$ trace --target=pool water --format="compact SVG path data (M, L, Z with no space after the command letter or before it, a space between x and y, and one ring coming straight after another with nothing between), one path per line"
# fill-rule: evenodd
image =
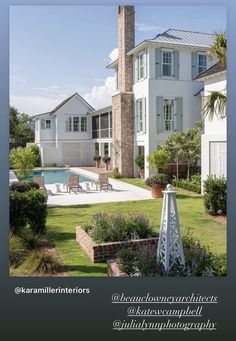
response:
M30 180L32 181L34 176L44 176L44 180L45 184L66 183L67 183L70 175L78 175L68 170L34 170L30 175L25 178L26 180ZM81 175L79 175L80 178L80 183L87 182L91 181L91 179Z

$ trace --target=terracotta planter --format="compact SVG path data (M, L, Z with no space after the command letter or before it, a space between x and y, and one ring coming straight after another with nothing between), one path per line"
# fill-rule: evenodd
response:
M161 186L157 184L158 185L155 185L151 186L151 193L153 198L158 198L163 197L163 195L162 191L164 190Z
M99 168L100 166L100 160L96 160L96 168Z
M140 169L142 170L139 170L139 174L141 179L144 179L144 169Z

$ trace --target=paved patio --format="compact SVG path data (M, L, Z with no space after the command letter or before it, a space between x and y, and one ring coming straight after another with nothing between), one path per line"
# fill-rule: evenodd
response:
M58 184L46 185L47 190L48 194L48 206L61 206L80 205L100 203L116 202L129 201L139 200L152 199L150 191L113 179L109 179L109 181L113 187L113 191L98 190L98 192L92 182L87 182L81 183L83 190L79 192L75 192L67 193L64 184ZM75 173L85 176L93 180L97 179L101 171L92 166L93 170L91 171L90 167L83 168L71 167L71 170Z

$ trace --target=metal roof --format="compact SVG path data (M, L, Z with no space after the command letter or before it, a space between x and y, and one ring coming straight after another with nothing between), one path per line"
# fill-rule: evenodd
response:
M154 42L165 43L169 43L183 45L195 46L202 47L209 47L213 44L215 39L215 35L213 34L204 33L189 31L174 29L169 29L162 33L157 35L154 39L148 40L149 41Z

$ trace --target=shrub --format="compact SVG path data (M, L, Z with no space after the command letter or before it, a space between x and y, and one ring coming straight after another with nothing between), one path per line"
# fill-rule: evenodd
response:
M21 237L23 241L25 246L30 250L38 249L49 245L49 243L46 237L40 234L36 234L31 230L27 228L24 228L21 232L20 237Z
M54 273L61 272L62 268L61 264L53 257L47 254L43 253L36 253L35 256L35 260L37 261L37 265L35 269L36 272L45 273Z
M40 151L39 147L35 144L31 145L29 148L35 155L35 162L34 166L37 167L41 167L41 160Z
M18 235L27 224L32 230L35 234L45 233L45 228L47 212L47 205L46 207L47 199L47 193L35 189L31 189L25 192L10 191L10 226L11 232Z
M16 267L21 264L27 254L27 250L25 246L24 241L18 236L12 234L10 235L9 244L9 257L10 265L14 267Z
M198 183L198 180L196 180L190 181L186 179L182 179L178 180L174 179L173 181L173 185L177 187L192 191L200 194L201 192L201 184Z
M97 213L93 218L93 222L90 228L86 227L87 230L94 240L99 243L130 240L133 239L140 239L152 237L157 235L152 229L150 223L148 219L141 215L131 215L125 216L121 214L108 215L101 213Z
M226 258L221 256L216 256L205 247L200 245L200 243L188 234L182 238L185 260L185 266L184 266L177 262L169 271L166 271L162 263L157 263L155 254L149 250L142 249L136 250L129 249L128 251L122 250L116 253L121 269L126 272L131 276L172 276L226 276Z
M40 188L39 184L36 183L32 181L22 181L18 182L13 182L9 187L10 191L25 192L30 190L31 189L38 189Z
M146 179L145 184L150 187L155 185L159 185L163 188L164 188L168 185L167 184L171 183L171 178L167 174L163 174L159 173L158 174L150 176L150 177Z
M105 163L109 163L111 159L109 156L104 156L102 159L103 162Z
M96 156L95 154L94 159L94 161L98 161L96 160L100 161L101 160L101 156Z
M135 162L139 170L143 170L144 168L144 155L140 154L141 155L137 155L135 159Z
M34 167L37 158L35 154L30 148L25 148L19 147L11 150L10 155L10 159L11 167L12 167L17 170L16 171L17 175L20 177L25 177L30 174L30 173Z
M214 177L208 177L208 178L204 183L204 203L206 211L213 215L225 215L227 212L227 182L225 178L223 177L218 178Z
M122 177L119 171L118 167L117 167L115 168L114 168L111 174L111 177L117 179L121 178Z
M149 162L149 167L152 169L165 168L166 168L170 159L170 157L169 155L164 148L160 148L155 150L147 157L147 161Z

